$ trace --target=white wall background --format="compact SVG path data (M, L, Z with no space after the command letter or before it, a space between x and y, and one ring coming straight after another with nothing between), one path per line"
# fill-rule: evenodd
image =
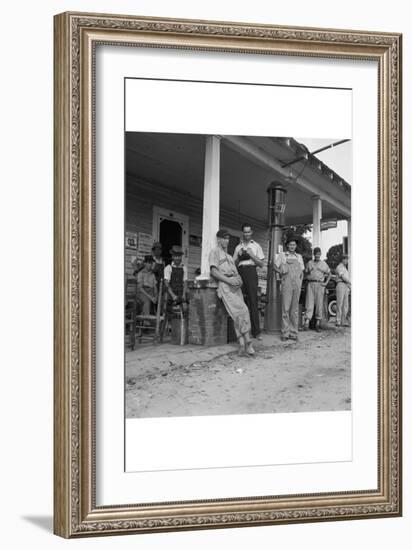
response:
M400 0L390 2L347 0L342 4L318 0L287 2L210 0L203 2L184 0L113 0L17 2L2 5L0 116L1 161L0 166L0 235L2 266L0 270L1 437L0 441L1 545L5 548L61 548L71 544L76 548L137 547L144 549L175 548L269 548L340 549L357 548L366 544L375 550L410 547L406 537L412 533L412 505L411 476L412 450L411 425L412 400L408 398L412 383L409 366L412 349L411 339L406 337L412 328L412 306L410 286L405 285L404 326L404 435L404 518L209 531L65 541L52 535L52 127L52 17L55 13L70 10L208 19L293 25L404 32L404 121L411 120L412 79L410 69L412 45L408 4ZM411 170L411 138L409 127L405 123L404 140L404 220L412 213L411 189L408 183ZM404 278L406 284L412 265L412 248L406 223L405 240Z

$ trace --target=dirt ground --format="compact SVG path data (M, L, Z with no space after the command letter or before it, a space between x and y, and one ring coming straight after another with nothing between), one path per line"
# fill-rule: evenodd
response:
M311 331L299 333L299 341L295 343L291 341L281 342L278 335L263 335L263 340L255 343L256 357L238 357L235 345L229 345L205 348L200 346L144 345L126 355L126 418L178 416L325 411L351 410L350 343L350 328L335 329L332 324L329 329L318 333Z

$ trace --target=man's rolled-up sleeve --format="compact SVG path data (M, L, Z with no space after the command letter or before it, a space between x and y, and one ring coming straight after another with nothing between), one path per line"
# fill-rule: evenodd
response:
M217 249L213 249L209 254L209 267L210 269L213 267L219 268L219 258L218 251Z
M263 260L265 259L265 255L264 255L262 247L257 243L257 257L259 260Z

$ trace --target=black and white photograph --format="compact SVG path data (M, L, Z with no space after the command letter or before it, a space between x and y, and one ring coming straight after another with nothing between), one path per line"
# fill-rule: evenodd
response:
M125 333L125 415L127 419L170 417L335 411L351 411L351 214L352 140L337 135L326 139L296 136L221 135L125 131L125 247L124 251Z

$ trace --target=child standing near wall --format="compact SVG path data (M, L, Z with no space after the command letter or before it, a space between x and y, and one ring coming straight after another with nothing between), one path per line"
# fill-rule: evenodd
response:
M169 312L175 306L182 305L182 307L186 305L187 287L187 268L182 264L183 251L181 247L175 244L170 251L172 258L172 263L164 268L164 280L168 299L167 303Z

